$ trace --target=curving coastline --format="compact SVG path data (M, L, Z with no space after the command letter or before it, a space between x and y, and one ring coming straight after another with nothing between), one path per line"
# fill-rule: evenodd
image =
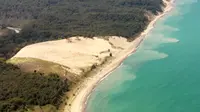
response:
M113 61L105 65L105 67L95 75L91 77L88 78L81 83L82 86L80 90L76 92L77 95L74 100L73 98L70 103L71 103L71 107L70 108L66 106L65 107L64 112L85 112L85 110L88 98L90 97L90 95L94 89L97 85L99 83L104 79L114 70L118 67L120 66L124 59L125 59L129 56L136 51L139 46L143 41L148 33L154 28L154 26L158 19L162 18L165 15L172 9L173 5L172 5L174 1L170 1L164 0L164 1L167 5L165 8L163 13L156 16L155 17L149 24L146 30L144 30L138 38L134 40L128 48L118 54L115 59L111 60Z

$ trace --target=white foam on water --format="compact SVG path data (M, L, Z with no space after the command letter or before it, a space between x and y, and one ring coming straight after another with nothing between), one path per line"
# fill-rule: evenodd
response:
M182 12L184 11L180 11L182 10L177 6L174 7L176 8L173 8L171 12L166 15L166 17L159 19L162 21L168 20L170 17L173 17L174 20L178 21L182 19L184 14L186 14ZM176 15L176 19L175 17Z
M176 0L175 2L176 12L176 16L180 19L182 19L184 14L185 14L189 13L192 7L191 6L193 5L187 5L190 4L194 4L198 2L198 0Z
M179 31L179 29L168 25L166 25L160 24L162 25L159 24L155 27L160 27L154 30L155 31L163 31L174 32Z
M155 44L153 45L159 45L165 43L177 43L179 40L175 38L171 37L167 37L163 34L154 34L154 36L153 34L151 38L147 43ZM150 45L151 46L146 46L148 47L152 46Z
M152 49L141 49L129 58L117 69L107 78L95 89L95 92L99 99L97 102L92 103L96 105L101 105L101 108L98 108L103 112L109 105L109 101L113 99L111 99L113 95L121 94L129 88L131 86L126 86L127 83L136 79L137 79L136 72L136 71L141 63L146 62L150 60L154 60L166 58L168 55L164 53L152 50ZM113 93L111 94L106 94L108 93ZM121 106L123 105L122 103ZM134 67L134 71L133 69Z
M172 16L174 17L175 16L177 17L173 19L176 19L178 21L182 19L183 19L183 15L189 13L192 5L187 5L189 4L193 4L199 1L197 0L175 0L175 1L173 5L174 8L172 9L170 13L168 13L166 17L159 19L162 21L166 20ZM184 10L183 8L184 6Z
M126 60L125 63L130 65L134 66L135 70L137 70L138 66L145 62L153 60L157 60L167 58L168 56L168 54L155 50L160 46L158 45L164 44L168 44L175 43L179 42L179 40L175 38L168 36L166 36L170 34L170 33L179 31L179 29L175 27L167 25L165 25L164 21L161 21L160 23L155 26L156 27L152 32L148 34L145 40L139 47L139 48L135 54L131 55L131 57ZM167 31L167 35L166 33Z
M136 75L135 75L132 73L127 72L129 71L129 67L128 69L129 66L122 64L124 65L120 66L120 68L116 69L113 73L114 75L111 74L108 78L104 79L104 80L101 84L101 91L113 91L117 92L121 91L117 89L122 87L118 87L122 85L123 85L124 82L134 80L136 79ZM98 88L96 88L96 91L98 91Z
M136 67L140 67L141 63L143 63L151 60L155 60L162 59L168 57L168 55L164 53L152 50L144 49L146 50L141 50L134 55L131 55L135 57L129 58L127 59L124 64L123 64L111 74L108 78L104 79L104 81L99 85L101 85L99 90L98 86L95 90L97 94L100 90L101 96L102 99L107 97L111 97L106 94L106 93L110 91L112 92L112 95L120 93L126 91L127 87L123 84L127 84L126 83L134 80L138 78L137 77L135 73L138 68Z
M198 2L198 0L175 0L175 4L178 5L179 5L192 4Z
M138 64L142 64L141 63L153 60L163 59L168 57L168 55L164 53L158 51L152 50L145 49L147 50L142 50L142 51L137 53L133 58L132 63ZM131 62L131 60L128 61ZM135 60L134 58L135 56Z
M179 42L179 40L175 38L168 38L165 40L169 43L175 43Z
M145 49L152 50L158 47L160 46L158 45L169 43L175 43L179 42L179 40L175 38L171 37L166 37L165 34L160 34L162 33L158 34L154 33L156 34L148 35L150 36L146 38L148 39L144 42L145 43L141 45L140 49Z

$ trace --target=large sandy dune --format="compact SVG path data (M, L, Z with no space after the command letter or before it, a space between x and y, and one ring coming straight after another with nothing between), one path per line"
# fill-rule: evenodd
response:
M92 66L94 66L102 64L108 56L109 58L112 53L113 58L117 54L124 49L126 49L130 44L125 38L113 36L112 37L96 38L98 37L91 38L75 37L71 37L71 38L53 41L49 41L35 44L29 45L20 50L14 57L27 57L40 59L57 63L67 66L68 71L69 71L78 75L80 75L90 70Z

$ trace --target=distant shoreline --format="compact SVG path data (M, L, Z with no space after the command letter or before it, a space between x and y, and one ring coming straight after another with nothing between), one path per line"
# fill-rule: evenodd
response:
M165 6L164 12L154 17L155 18L151 21L146 29L146 30L143 31L140 36L133 41L129 48L119 53L117 57L116 55L116 58L104 68L100 71L99 72L98 74L91 77L86 80L82 83L81 84L85 86L83 87L76 93L77 95L73 101L72 102L70 110L72 112L85 112L86 107L87 103L88 100L92 92L96 86L110 74L114 70L120 66L124 60L125 59L136 51L139 46L143 41L148 33L153 29L155 24L156 24L157 20L158 20L168 13L173 8L172 4L175 2L173 0L169 1L165 0L164 1L166 4L166 8ZM69 111L68 108L65 108L64 112L68 112Z

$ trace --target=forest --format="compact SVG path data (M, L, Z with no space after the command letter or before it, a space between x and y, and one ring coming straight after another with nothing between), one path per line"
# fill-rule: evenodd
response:
M146 15L149 12L155 15L162 11L164 4L162 0L0 0L0 58L8 59L10 58L23 47L30 44L45 41L66 38L73 36L82 36L86 37L101 36L122 36L126 38L134 39L138 34L144 30L150 21ZM42 106L48 104L58 107L61 102L61 98L64 92L68 91L69 84L68 80L64 80L55 74L50 74L46 77L40 73L24 73L16 66L0 61L0 111L10 111L23 110L32 105L38 105ZM18 34L5 28L8 26L21 28L23 30Z
M67 80L61 79L58 75L54 74L53 73L46 76L45 76L41 73L24 73L16 66L0 61L0 111L2 112L21 111L31 107L31 106L38 105L43 106L49 104L50 104L58 108L62 100L61 96L66 92L68 91L69 83Z

